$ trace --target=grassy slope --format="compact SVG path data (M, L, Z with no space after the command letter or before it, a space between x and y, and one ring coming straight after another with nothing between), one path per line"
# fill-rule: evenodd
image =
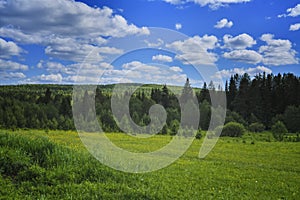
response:
M0 133L0 169L2 176L0 180L0 194L3 199L97 199L101 198L108 199L295 199L299 198L300 172L300 143L258 142L251 144L252 139L248 134L244 139L221 138L214 149L206 158L201 160L197 158L198 152L202 141L196 140L190 148L188 152L175 163L166 168L155 172L143 174L130 174L116 171L104 166L91 157L85 149L75 132L51 131L47 134L43 131L19 131L14 133L3 130ZM169 136L157 136L141 143L123 134L108 134L112 141L118 145L131 150L142 151L151 151L160 147L169 141Z

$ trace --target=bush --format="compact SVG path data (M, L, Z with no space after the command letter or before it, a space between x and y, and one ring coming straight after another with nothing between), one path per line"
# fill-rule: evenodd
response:
M279 121L278 121L272 126L271 130L275 139L279 141L282 141L283 139L284 133L285 135L288 131L286 127L283 122Z
M196 139L201 139L202 138L201 129L198 129L198 130L195 136Z
M245 129L243 125L239 123L235 122L230 122L226 124L223 129L221 136L237 137L241 137L245 132Z
M261 132L265 130L265 126L261 123L257 122L253 123L249 126L249 131L254 132Z

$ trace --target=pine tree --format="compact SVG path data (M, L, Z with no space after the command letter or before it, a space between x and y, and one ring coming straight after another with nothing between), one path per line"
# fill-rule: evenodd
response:
M162 89L161 98L161 103L165 109L166 108L169 107L170 102L169 99L169 93L168 89L166 85L164 85Z
M193 97L193 91L190 84L189 79L188 77L186 81L186 82L182 91L181 97L181 101L182 103L186 103L187 101L192 99Z
M199 102L204 102L205 99L207 102L211 102L210 99L210 94L208 88L207 90L207 85L205 81L203 85L203 86L200 92L198 99Z
M234 100L237 94L237 86L236 79L232 76L231 76L228 89L227 100L227 107L232 110L233 106L232 103Z

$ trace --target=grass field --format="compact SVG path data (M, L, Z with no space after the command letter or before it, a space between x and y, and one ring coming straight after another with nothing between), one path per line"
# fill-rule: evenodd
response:
M47 132L38 130L14 131L0 130L0 199L300 199L300 143L282 142L274 142L269 133L255 134L248 134L240 138L221 138L211 153L204 160L197 157L203 140L196 140L185 154L173 164L158 171L142 174L135 174L125 173L111 169L101 164L87 152L76 132L68 131L51 131ZM170 136L157 136L147 139L137 140L123 134L106 134L116 145L132 151L145 152L152 151L161 147L170 140Z

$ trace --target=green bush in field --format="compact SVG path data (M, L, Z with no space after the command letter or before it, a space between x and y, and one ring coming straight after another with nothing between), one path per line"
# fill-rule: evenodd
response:
M249 131L254 132L263 132L265 130L265 126L261 123L257 122L250 124L249 129Z
M222 131L221 136L237 137L241 137L245 132L245 129L243 125L239 123L235 122L230 122L228 123L224 126Z
M201 129L198 129L198 130L195 136L196 139L201 139L202 138Z
M272 126L271 130L275 139L279 141L282 141L283 139L284 133L285 135L288 131L286 127L283 122L279 121L278 121Z

